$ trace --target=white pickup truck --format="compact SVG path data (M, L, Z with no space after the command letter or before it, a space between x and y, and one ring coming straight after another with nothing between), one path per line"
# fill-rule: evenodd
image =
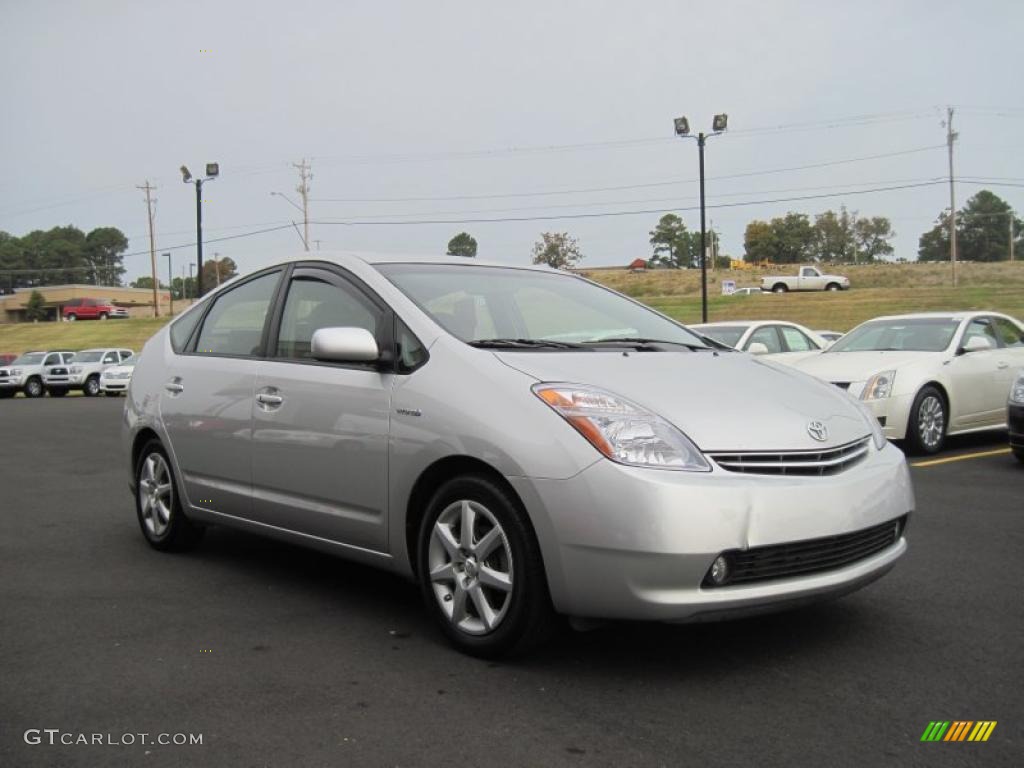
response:
M780 293L791 291L818 291L823 290L832 291L847 290L850 286L849 278L843 276L822 274L820 270L812 266L805 266L800 268L798 276L766 276L761 279L761 291Z

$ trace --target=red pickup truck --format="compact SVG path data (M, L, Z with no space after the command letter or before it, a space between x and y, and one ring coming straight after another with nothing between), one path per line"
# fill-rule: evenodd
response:
M115 306L109 299L76 298L68 301L63 307L63 316L65 320L74 321L81 319L95 319L104 320L129 318L128 310Z

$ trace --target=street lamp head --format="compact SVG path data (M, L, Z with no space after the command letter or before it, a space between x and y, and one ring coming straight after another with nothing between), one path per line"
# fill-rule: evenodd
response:
M724 113L722 113L714 116L712 128L714 133L719 133L724 132L727 128L728 115Z
M192 181L192 176L189 170L186 166L182 165L180 168L180 170L182 177L184 183L188 183Z
M674 119L674 127L676 135L681 136L685 136L689 135L690 131L689 123L687 117L679 117Z
M216 178L219 174L219 163L206 163L206 176L210 178Z

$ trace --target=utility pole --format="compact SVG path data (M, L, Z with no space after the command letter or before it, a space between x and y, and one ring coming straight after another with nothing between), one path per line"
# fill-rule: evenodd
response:
M168 259L168 277L169 281L168 285L169 291L169 301L170 303L169 314L172 318L174 314L173 309L173 285L172 262L172 254L168 252L162 255Z
M300 174L300 182L296 189L300 196L302 201L303 221L304 221L303 234L304 250L309 252L309 227L308 204L309 182L312 178L311 167L304 157L300 163L293 163L293 167L299 170Z
M216 281L216 285L218 288L220 284L219 265L219 252L215 252L214 255L215 277Z
M1014 249L1015 245L1014 243L1015 233L1014 214L1011 209L1009 212L1009 258L1010 262L1014 262Z
M147 212L151 258L151 269L153 285L153 295L154 317L159 317L158 288L158 284L155 251L153 203L154 201L151 197L151 192L156 189L146 179L145 186L137 186L137 188L145 191L146 196Z
M192 282L193 288L192 287L191 298L194 300L198 298L198 293L196 289L196 285L193 279L193 271L196 265L196 264L190 262L188 266L188 276L189 282Z
M946 124L949 167L950 199L950 215L949 219L950 235L950 255L952 275L952 283L955 288L958 284L957 271L957 242L955 196L954 173L954 143L958 136L952 127L954 111L953 107L948 107Z

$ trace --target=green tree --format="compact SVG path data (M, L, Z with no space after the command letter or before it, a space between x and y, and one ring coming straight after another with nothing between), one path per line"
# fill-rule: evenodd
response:
M919 239L918 260L933 262L949 260L950 256L949 235L949 217L947 212L942 212L931 230L922 234Z
M965 261L1000 261L1009 259L1010 219L1013 216L1014 249L1019 252L1024 243L1024 221L1012 214L1009 204L988 190L981 190L969 200L957 214L957 259ZM918 259L922 261L945 261L950 259L949 228L948 212L943 211L940 215L932 229L922 234L919 240Z
M855 256L857 261L872 262L883 256L891 255L894 250L889 240L896 235L887 217L876 217L869 218L857 218L854 225L854 236L856 248Z
M676 268L681 268L699 265L699 234L690 233L680 217L674 214L667 214L662 216L655 228L650 233L650 243L653 247L653 254L650 260L652 264L661 264Z
M148 289L152 289L153 285L153 279L149 276L142 276L130 283L130 287L135 288ZM159 290L166 290L167 286L163 282L159 282L158 287Z
M546 232L541 234L541 239L534 244L532 254L534 264L545 264L556 269L568 269L573 267L584 258L577 241L567 233L554 233Z
M775 261L779 263L798 263L811 260L813 252L814 233L807 215L799 213L789 212L785 217L773 219L772 224L777 244L777 253Z
M202 282L204 294L218 285L238 275L236 263L229 257L225 257L220 259L212 259L204 261L203 266L203 277Z
M759 220L755 220L748 223L744 236L744 261L751 262L774 261L777 253L777 246L775 232L771 223Z
M123 265L123 253L127 250L128 240L119 229L112 227L95 228L85 237L84 258L91 270L94 284L101 285L120 286L125 272Z
M190 298L194 296L194 279L190 277L183 278L179 277L175 277L172 281L171 290L174 299L178 300L186 298Z
M856 244L854 239L855 215L851 216L845 207L841 207L839 214L829 210L815 216L814 228L814 250L816 254L817 260L825 262L849 262L855 259Z
M45 301L43 296L38 290L33 290L30 295L26 305L26 316L28 320L33 321L44 320L47 315L47 311L44 305Z
M467 257L471 258L476 257L478 244L475 238L465 232L460 232L449 241L447 248L447 255Z

